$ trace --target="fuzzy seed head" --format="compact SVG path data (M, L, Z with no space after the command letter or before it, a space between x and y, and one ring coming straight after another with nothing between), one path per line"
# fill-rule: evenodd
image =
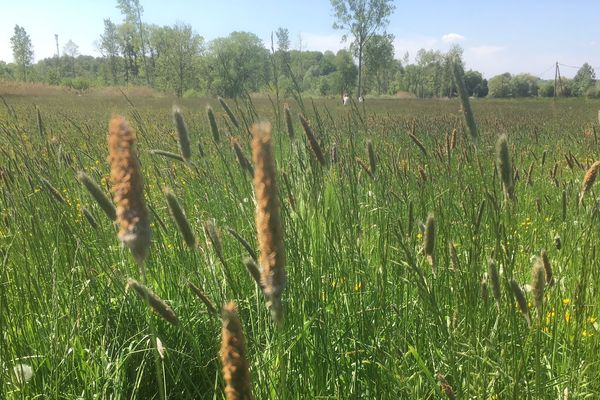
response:
M148 288L146 286L131 278L128 278L126 287L126 291L132 288L140 298L145 301L152 310L164 320L174 325L178 325L179 321L175 313L160 297L155 294Z
M253 125L253 159L255 167L254 184L256 199L256 224L260 253L261 279L263 290L274 319L277 323L282 320L283 314L281 298L285 285L286 276L284 268L285 262L285 253L283 239L283 230L280 215L280 207L276 181L275 163L271 141L271 127L267 122Z
M226 385L225 392L227 400L252 400L251 385L248 365L246 357L245 341L240 321L237 312L235 303L230 302L223 308L222 317L222 340L220 354L223 370L223 375Z
M504 192L506 200L513 200L514 188L513 183L512 168L509 151L507 136L503 134L499 138L497 144L497 159L498 167L501 177Z
M531 284L535 307L541 310L543 303L544 296L545 278L545 274L544 265L543 261L541 257L535 257L532 270L532 275Z
M180 150L182 156L184 160L189 161L191 157L191 147L189 139L188 131L181 111L178 107L174 106L173 109L173 116L177 131Z
M111 178L113 199L117 206L116 212L119 229L118 237L131 251L138 264L142 264L148 253L151 235L149 217L144 197L143 180L135 144L136 136L123 117L118 116L111 119L109 126L109 135L108 139L109 155L108 159L111 169Z

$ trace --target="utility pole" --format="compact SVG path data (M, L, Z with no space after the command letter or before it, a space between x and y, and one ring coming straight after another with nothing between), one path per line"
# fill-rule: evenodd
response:
M554 91L554 97L555 99L558 95L558 90L560 86L560 92L562 95L563 91L562 81L561 79L560 70L558 60L555 65L555 70Z

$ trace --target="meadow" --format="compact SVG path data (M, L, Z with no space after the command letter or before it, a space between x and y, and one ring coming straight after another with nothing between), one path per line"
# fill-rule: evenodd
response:
M178 101L191 143L191 159L183 162L170 98L47 96L6 96L0 105L0 399L220 399L225 397L221 361L221 307L234 300L246 343L253 398L328 399L591 399L600 397L600 304L599 203L592 185L581 196L585 173L598 158L598 101L580 99L540 100L482 100L472 102L480 137L475 144L465 129L458 100L375 100L344 107L336 100L289 101L293 132L286 125L283 104L267 99L227 100L239 128L216 99L186 99ZM139 266L117 237L117 227L81 183L82 171L110 197L107 138L109 118L122 114L135 131L152 233L150 250L145 265L147 287L168 304L178 323L157 315L127 283L129 277L143 282ZM287 280L283 295L283 320L274 324L261 289L246 267L258 253L250 128L255 121L271 121ZM325 160L320 163L298 117L304 113ZM172 198L182 207L192 232L182 232L174 218ZM511 166L498 156L497 141L505 133ZM502 184L506 167L515 186L510 197ZM211 131L206 104L213 108L219 132ZM203 292L205 303L187 286L190 282ZM247 161L233 150L236 142ZM540 265L545 268L540 292Z

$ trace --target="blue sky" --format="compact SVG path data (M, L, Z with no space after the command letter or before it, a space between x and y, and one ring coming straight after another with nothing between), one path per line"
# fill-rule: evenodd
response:
M488 77L505 72L517 73L529 72L547 79L554 77L552 66L555 60L575 68L588 61L600 73L600 0L572 0L519 1L463 0L446 1L438 0L405 1L396 0L396 9L387 30L395 36L396 57L400 59L407 50L413 60L419 48L446 50L455 42L464 48L467 67L481 71ZM155 0L141 0L144 10L143 21L167 26L179 21L191 24L196 32L208 40L225 35L235 30L243 30L255 33L268 45L271 32L280 26L289 28L292 48L335 51L347 45L340 42L342 33L333 29L331 8L329 0L254 0L211 1L173 0L167 2ZM6 0L0 15L0 60L12 61L10 42L15 23L23 26L32 38L36 59L53 56L55 52L54 33L58 34L61 47L70 39L79 45L81 54L98 55L95 44L103 30L103 18L110 18L115 22L121 22L121 17L115 1L24 0L15 2ZM577 69L563 66L560 71L567 76L573 76Z

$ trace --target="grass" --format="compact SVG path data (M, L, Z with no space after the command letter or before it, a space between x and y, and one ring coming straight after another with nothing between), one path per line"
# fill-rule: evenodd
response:
M383 398L442 398L449 385L458 398L518 399L590 398L600 395L599 366L600 269L597 188L591 187L579 208L579 195L585 172L598 157L596 100L475 101L473 106L480 137L475 150L462 126L459 101L373 100L358 108L343 107L333 100L305 101L305 110L291 102L295 137L288 136L285 120L277 120L269 100L227 101L241 126L236 128L217 100L186 99L179 103L188 131L192 154L190 163L152 153L151 149L180 154L169 98L36 97L41 122L29 97L6 97L0 113L0 355L0 399L159 398L162 384L169 398L224 398L224 385L219 358L221 322L188 287L188 281L197 286L217 308L235 300L245 336L254 398ZM146 266L148 287L171 307L181 322L175 327L151 312L134 293L124 291L128 278L140 279L134 259L118 242L116 227L76 178L82 170L108 194L107 125L112 113L123 113L137 132L146 198L152 217L152 244ZM283 296L285 319L279 327L273 324L262 293L242 263L248 253L229 227L257 249L254 194L250 172L241 166L225 132L235 136L248 161L252 159L247 128L254 120L271 120L286 253L287 284ZM511 294L512 279L523 288L531 282L532 259L545 248L553 269L554 285L546 285L541 309L534 307L533 294L524 290L531 317L530 329ZM514 178L514 200L505 200L496 160L496 141L506 133ZM172 189L195 234L198 248L190 249L184 242L168 209L164 188ZM501 302L481 297L481 284L492 257L500 270ZM430 213L435 216L434 271L424 255L422 226ZM304 113L328 162L321 166L307 142L297 114ZM215 143L206 114L206 103L213 107L222 137ZM12 369L20 364L33 367L29 382L20 384ZM204 225L209 220L220 233L221 251L217 252ZM449 152L445 137L458 129L458 144ZM153 331L164 347L164 358L156 357ZM85 206L98 223L96 230L80 210ZM450 241L456 249L456 261L448 251ZM421 150L407 132L412 132L426 151ZM335 146L337 162L327 157ZM57 201L55 188L66 202Z

